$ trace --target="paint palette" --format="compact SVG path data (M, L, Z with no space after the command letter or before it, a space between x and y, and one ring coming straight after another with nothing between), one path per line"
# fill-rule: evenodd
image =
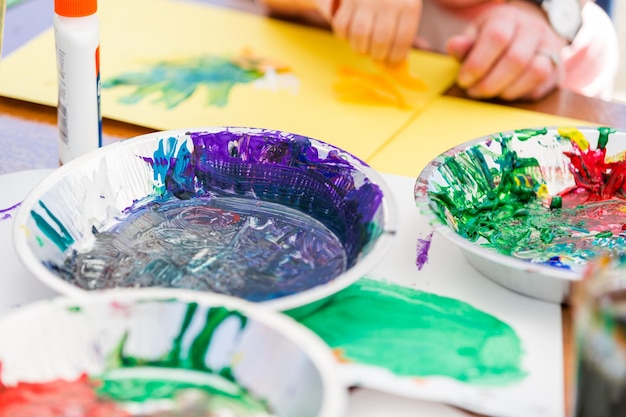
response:
M470 263L487 277L515 291L540 299L558 303L567 301L571 282L581 277L589 261L601 255L616 256L626 253L626 133L615 129L600 127L564 128L522 129L498 133L463 144L439 156L422 171L415 185L415 202L438 232L461 248Z
M134 290L104 291L75 298L60 298L38 302L18 309L0 321L0 364L0 403L4 412L28 415L47 415L53 410L60 415L104 415L112 417L151 416L159 417L188 415L250 417L342 417L345 413L347 392L338 375L332 353L316 335L283 315L242 300L217 294L201 294L191 291L158 289Z
M199 129L158 132L107 146L61 167L36 187L23 203L15 217L15 243L17 251L27 268L45 283L65 294L114 288L166 287L226 294L282 310L299 306L321 299L349 285L378 263L388 248L394 234L395 205L381 176L355 156L321 141L280 131L229 127L213 127Z

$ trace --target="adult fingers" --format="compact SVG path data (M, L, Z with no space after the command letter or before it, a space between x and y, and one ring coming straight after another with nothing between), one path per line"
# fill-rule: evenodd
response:
M536 53L540 40L536 32L527 32L522 30L518 27L514 36L508 45L508 47L480 80L467 90L468 94L472 97L479 98L489 98L498 96L523 75L527 68L536 57Z
M447 41L446 48L447 53L456 59L457 61L462 62L465 58L475 43L478 33L476 25L471 24L466 28L462 34L453 36Z
M533 100L540 99L555 88L558 82L561 65L556 56L545 52L539 49L535 54L529 65L525 68L521 76L508 86L500 95L502 99L511 101L521 99L528 99Z
M515 26L504 20L494 19L490 19L477 26L477 32L476 39L472 48L467 55L459 71L458 80L459 85L464 88L470 88L485 76L508 48L515 34Z

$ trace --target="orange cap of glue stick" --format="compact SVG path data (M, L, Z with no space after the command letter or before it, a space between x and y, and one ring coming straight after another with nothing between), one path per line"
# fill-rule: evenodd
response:
M82 17L91 15L97 12L97 0L54 0L54 10L57 15L65 17Z

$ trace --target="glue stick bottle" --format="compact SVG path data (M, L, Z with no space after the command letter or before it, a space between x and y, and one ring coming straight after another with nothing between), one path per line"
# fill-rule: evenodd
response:
M58 81L58 98L57 117L59 140L59 161L61 165L102 146L102 122L100 108L100 93L101 89L99 52L100 38L99 20L97 14L97 0L55 0L53 23L55 37Z

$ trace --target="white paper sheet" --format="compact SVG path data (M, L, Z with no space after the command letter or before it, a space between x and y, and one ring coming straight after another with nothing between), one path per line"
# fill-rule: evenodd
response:
M417 239L426 238L432 229L419 214L413 200L414 179L395 175L385 175L397 201L399 209L398 235L390 252L383 261L369 276L379 279L387 280L412 288L463 301L511 325L521 340L524 353L522 367L528 374L521 382L501 387L474 386L446 378L425 378L417 385L414 379L399 377L386 370L360 365L345 364L348 373L353 372L366 388L375 389L412 398L443 402L483 414L506 417L561 417L565 416L564 401L564 381L561 310L560 305L539 301L513 292L491 281L475 270L464 258L459 249L435 233L429 253L429 260L420 271L415 265Z

